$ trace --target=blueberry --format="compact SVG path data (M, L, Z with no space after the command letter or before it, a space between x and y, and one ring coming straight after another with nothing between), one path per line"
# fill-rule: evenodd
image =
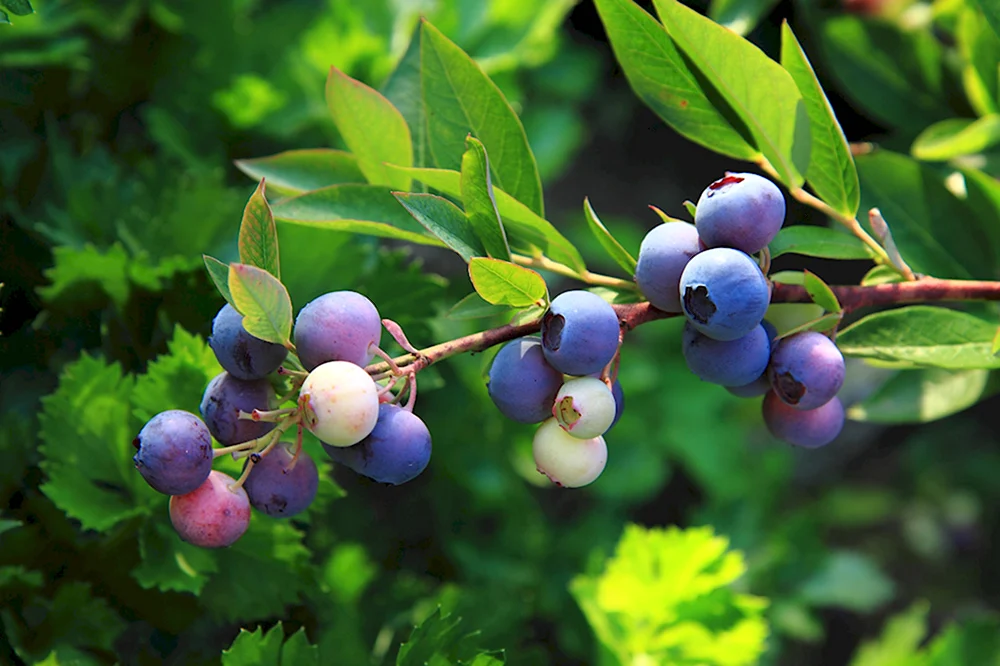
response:
M683 310L689 321L698 331L711 338L724 341L734 340L747 334L760 324L768 307L770 296L767 280L753 259L741 251L728 248L713 248L702 252L692 258L683 271L680 282L680 293Z
M560 486L573 488L587 485L595 480L604 469L607 459L607 448L604 438L600 436L583 440L576 438L564 431L555 418L546 421L538 428L533 439L533 455L538 471Z
M363 295L350 291L338 291L325 294L315 299L302 308L296 319L294 331L294 341L299 358L306 369L311 370L323 363L331 361L347 361L360 366L366 366L374 356L374 349L380 345L382 327L379 314L373 303Z
M568 380L560 389L552 409L552 415L566 432L579 439L588 439L603 435L613 424L617 409L616 401L612 391L603 380L593 377L581 377Z
M180 410L169 410L157 414L144 425L132 444L138 449L133 459L135 466L150 486L159 492L170 495L178 495L190 492L197 488L204 482L212 468L213 454L211 436L207 427L196 415Z
M536 337L526 337L509 342L499 352L494 359L489 373L488 392L495 405L504 416L520 423L538 423L550 417L556 394L563 382L563 374L551 366L545 359L540 339Z
M701 251L698 232L693 225L682 223L666 223L658 226L649 231L641 243L635 274L635 279L642 293L654 307L667 312L682 312L679 292L679 284L681 273L692 257Z
M274 428L274 423L253 421L239 418L239 411L252 412L255 408L264 411L276 408L276 395L269 381L265 379L251 380L240 380L224 371L211 380L204 393L200 406L200 412L211 434L222 444L229 445L245 442L262 436Z
M351 446L365 438L375 426L379 411L378 388L368 373L358 365L344 361L331 361L316 367L306 378L301 388L298 402L303 411L303 424L324 443L334 446Z
M737 397L744 398L749 398L763 396L771 390L771 385L766 370L755 380L740 386L725 386L726 390ZM777 336L777 330L771 322L764 320L762 325L768 337L769 349L773 350L774 344L774 340Z
M835 344L823 334L812 331L806 331L781 339L775 347L768 370L768 376L775 393L785 403L797 409L804 410L815 409L832 399L843 385L845 374L845 362L842 354Z
M429 463L432 448L429 430L419 417L396 405L384 403L379 407L378 421L370 434L358 444L344 448L323 445L333 461L344 465L362 475L382 483L397 485L410 481L421 473Z
M702 380L726 386L742 386L758 379L766 371L770 353L770 344L764 327L759 325L742 337L732 341L719 341L705 336L688 324L684 328L682 341L684 357L689 369Z
M695 220L698 233L708 247L726 247L738 249L749 254L756 253L768 245L778 233L783 223L786 211L784 198L777 186L769 180L753 173L728 173L725 177L714 182L703 192L697 204Z
M542 319L541 329L543 350L546 360L559 371L567 375L582 376L601 371L612 359L617 351L620 331L618 317L612 306L595 294L580 289L559 294L551 303L549 310Z
M287 443L279 443L269 450L250 471L244 484L251 506L267 515L274 517L290 517L303 511L312 503L318 488L318 473L316 465L312 458L303 451L296 458Z
M234 480L221 471L213 470L203 483L190 493L171 497L169 504L169 515L173 526L182 540L204 548L217 548L232 545L246 532L250 519L250 503L246 492L242 487L231 490Z
M263 378L278 368L287 356L287 350L281 345L265 341L250 335L242 325L242 315L227 303L218 313L213 321L212 334L208 341L222 367L238 379L249 380Z
M818 408L810 410L800 410L785 404L775 393L771 392L765 396L762 409L765 422L770 432L776 437L794 445L810 448L818 448L831 442L839 435L845 420L844 408L839 398L835 397Z
M616 379L612 386L612 393L615 400L616 406L615 414L610 427L613 427L619 420L624 412L625 404L625 400L623 390L619 381Z

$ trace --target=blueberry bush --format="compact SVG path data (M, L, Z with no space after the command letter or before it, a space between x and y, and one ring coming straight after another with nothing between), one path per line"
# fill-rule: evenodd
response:
M994 561L1000 457L993 415L1000 357L999 8L989 0L828 2L628 0L373 2L0 2L0 209L3 288L0 428L0 664L499 664L952 666L1000 661L1000 569Z

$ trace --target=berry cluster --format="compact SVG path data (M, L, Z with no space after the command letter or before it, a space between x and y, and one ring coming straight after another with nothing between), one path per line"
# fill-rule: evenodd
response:
M642 242L634 278L651 305L670 313L682 313L687 319L683 336L683 354L690 370L701 379L721 385L738 397L763 397L763 418L772 434L792 444L811 448L827 444L839 434L844 422L844 408L836 395L844 381L844 359L836 345L823 334L807 330L780 339L764 317L770 301L770 283L751 254L763 251L780 230L785 216L785 202L778 188L768 180L751 173L731 173L708 186L697 203L694 226L681 223L664 224L650 231Z
M302 371L284 346L255 338L244 328L241 314L227 303L214 319L209 343L224 371L209 382L200 405L201 417L176 409L155 414L134 440L136 467L152 488L170 496L169 511L172 524L183 540L204 547L224 547L238 540L249 526L251 507L271 517L290 517L308 508L316 495L319 479L315 462L302 449L302 427L309 429L319 439L332 460L381 483L400 484L415 478L428 464L431 451L430 431L412 411L417 390L414 376L397 368L385 385L378 384L364 368L380 351L382 324L375 306L364 295L340 290L323 295L303 307L295 321L294 346ZM212 468L213 459L227 453L246 460L239 480ZM292 381L286 399L297 397L297 406L283 409L274 387L287 379ZM280 442L282 434L295 425L299 434L296 443ZM213 449L212 438L223 446ZM402 381L399 392L391 390ZM399 402L408 393L406 405Z

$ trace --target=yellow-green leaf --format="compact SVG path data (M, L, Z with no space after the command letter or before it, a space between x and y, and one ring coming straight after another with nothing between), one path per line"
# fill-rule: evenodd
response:
M266 341L289 346L292 326L292 304L286 289L279 280L266 271L254 266L234 263L229 266L228 286L236 308L244 316L243 325L247 332L256 337Z

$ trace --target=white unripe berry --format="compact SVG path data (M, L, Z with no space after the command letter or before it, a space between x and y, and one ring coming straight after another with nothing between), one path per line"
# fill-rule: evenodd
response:
M589 439L579 439L570 435L563 430L555 418L545 421L536 431L533 441L533 454L537 469L557 485L574 488L584 486L595 480L604 469L607 459L607 450L604 438L599 436Z
M345 361L331 361L317 366L306 378L300 391L299 404L303 413L303 424L323 442L333 446L344 447L354 445L369 435L374 428L377 420L379 407L378 387L365 370L359 366Z
M567 380L558 391L552 412L559 424L566 432L579 439L589 439L603 435L611 427L616 411L616 403L612 392L601 379L594 377L582 377Z

